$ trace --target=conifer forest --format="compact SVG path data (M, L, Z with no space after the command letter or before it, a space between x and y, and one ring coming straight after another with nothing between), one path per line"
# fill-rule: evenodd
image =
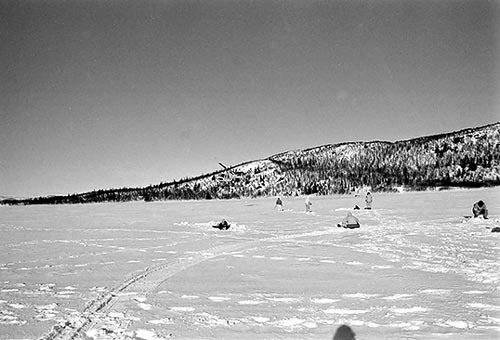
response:
M1 204L63 204L105 202L212 199L226 199L247 197L348 194L363 190L370 190L374 192L404 190L423 190L434 188L495 186L500 184L500 122L486 126L449 133L393 142L381 141L359 142L349 142L325 145L308 149L283 152L264 159L247 162L195 177L138 188L101 189L84 193L21 199L4 199Z

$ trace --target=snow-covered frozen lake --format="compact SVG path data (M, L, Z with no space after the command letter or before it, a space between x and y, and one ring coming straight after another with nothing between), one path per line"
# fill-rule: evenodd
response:
M312 197L314 214L304 214L304 198L284 198L284 212L273 210L275 198L219 201L153 202L51 206L0 207L0 339L38 339L51 332L55 339L154 339L171 337L177 339L331 339L337 327L344 323L350 325L360 339L500 339L500 233L490 233L491 227L500 225L500 188L485 189L391 194L374 194L373 210L354 211L363 226L356 230L339 229L336 225L354 205L364 206L364 197ZM485 201L490 211L490 220L464 220L463 215L470 215L472 204L481 199ZM221 231L210 227L225 217L232 226L228 231Z

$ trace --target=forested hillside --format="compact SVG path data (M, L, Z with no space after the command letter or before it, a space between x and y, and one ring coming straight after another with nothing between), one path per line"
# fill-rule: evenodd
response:
M350 142L326 145L304 150L290 151L274 155L266 159L248 162L208 174L192 178L140 188L128 188L101 190L65 196L53 196L19 200L3 200L3 204L48 204L143 200L147 201L177 199L209 199L288 195L317 194L322 195L351 193L361 189L376 191L411 190L419 190L436 187L474 187L496 185L500 185L500 122L483 127L467 129L451 133L395 142L378 141L366 142Z

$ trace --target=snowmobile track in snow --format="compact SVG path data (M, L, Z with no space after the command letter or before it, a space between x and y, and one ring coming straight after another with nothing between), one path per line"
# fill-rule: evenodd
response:
M291 235L283 235L261 239L256 239L229 245L223 245L201 250L192 256L185 258L178 259L154 266L146 268L136 275L130 278L114 289L92 301L85 307L77 321L66 321L62 324L55 325L49 333L41 337L39 340L68 340L77 338L83 332L94 324L99 320L99 314L109 309L118 301L120 293L137 283L148 278L149 282L146 285L145 294L153 292L159 286L170 278L186 269L199 264L205 261L225 254L233 251L242 250L260 242L273 242L312 236L319 236L332 233L332 229L311 232Z

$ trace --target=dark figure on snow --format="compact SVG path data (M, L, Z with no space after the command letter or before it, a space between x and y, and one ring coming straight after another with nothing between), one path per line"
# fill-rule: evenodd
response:
M485 204L482 200L480 200L474 204L472 210L474 218L475 217L483 216L486 220L488 217L488 210Z
M345 325L341 325L337 330L335 334L334 335L333 340L355 340L356 338L356 336L352 329L349 326Z
M365 199L365 203L366 203L365 209L371 209L371 206L373 201L373 197L370 192L367 192Z
M228 223L224 218L221 222L216 225L213 226L213 228L218 228L220 230L226 230L230 228L230 224L228 224Z
M283 203L281 199L279 198L281 197L278 197L275 204L275 208L277 207L279 211L282 211L283 207Z

